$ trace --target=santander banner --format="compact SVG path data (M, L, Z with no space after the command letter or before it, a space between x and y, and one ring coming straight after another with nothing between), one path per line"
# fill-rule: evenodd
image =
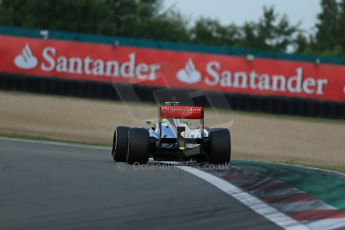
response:
M22 37L0 35L0 73L31 75L46 77L54 77L118 83L139 84L151 86L198 89L208 91L220 91L226 93L234 93L271 96L283 96L341 102L345 102L345 66L281 60L258 58L251 60L241 56L230 56L215 54L208 54L157 49L107 45L102 44L56 40L47 40Z

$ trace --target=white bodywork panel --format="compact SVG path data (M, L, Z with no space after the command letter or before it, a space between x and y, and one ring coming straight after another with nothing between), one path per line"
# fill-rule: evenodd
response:
M201 138L201 128L195 128L197 129L190 128L188 124L184 122L180 122L180 120L178 119L163 119L162 122L162 133L161 137L166 138L177 138L177 131L176 127L184 127L185 131L181 133L181 136L185 138ZM185 145L186 152L185 150L184 153L186 156L190 156L195 155L200 153L200 145L198 144L191 144L189 143ZM149 131L150 137L155 137L153 138L159 139L160 130L159 129L159 125L157 122L155 125L155 129L150 128ZM205 128L204 131L204 137L208 137L208 132ZM163 144L163 146L169 148L170 144Z
M168 138L177 138L177 134L175 126L176 127L185 127L185 131L180 134L185 138L201 138L201 128L193 129L190 128L186 123L178 121L180 120L178 119L165 119L165 120L162 124L162 133L161 137ZM150 128L149 131L151 137L159 138L159 125L157 122L155 125L155 130L154 130ZM208 132L205 128L204 131L204 137L208 137Z

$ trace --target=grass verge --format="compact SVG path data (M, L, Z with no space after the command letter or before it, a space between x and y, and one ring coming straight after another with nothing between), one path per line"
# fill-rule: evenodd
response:
M304 162L302 162L298 160L291 160L287 161L273 162L274 163L281 163L291 165L300 166L304 166L316 168L321 169L329 170L338 172L345 173L345 164L312 164Z

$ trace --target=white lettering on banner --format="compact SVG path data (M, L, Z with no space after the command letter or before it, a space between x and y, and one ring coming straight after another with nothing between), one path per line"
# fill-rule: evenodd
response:
M209 62L207 66L207 71L210 76L207 76L205 80L205 83L210 86L214 86L218 84L220 80L220 76L219 76L218 72L220 69L220 64L217 62ZM231 79L231 74L229 76ZM210 78L211 76L211 80Z
M218 85L224 88L255 89L264 91L283 92L295 93L296 94L301 93L323 95L324 93L325 87L328 83L328 79L315 79L311 77L304 79L304 71L302 67L296 68L296 74L290 77L282 75L270 75L266 73L259 74L255 71L251 71L249 74L243 71L232 72L228 70L222 70L221 64L215 61L212 61L207 64L206 69L207 74L204 79L205 84L209 86L216 86Z
M223 68L220 62L212 60L205 64L204 71L200 70L200 65L196 65L194 59L188 59L183 69L176 72L176 78L181 82L185 84L193 85L202 83L207 86L214 87L219 87L225 89L236 89L266 91L285 93L298 94L302 93L310 95L324 95L326 86L329 83L327 79L316 79L311 76L305 76L303 67L297 67L294 74L287 76L277 73L276 74L260 73L255 70L249 72L241 70L233 71ZM127 60L122 61L114 60L93 59L91 54L83 58L74 56L67 57L60 54L55 47L47 47L42 50L42 57L40 61L33 53L28 43L20 54L14 58L14 63L18 68L28 70L38 68L45 72L53 72L80 75L101 76L115 78L121 77L127 79L133 79L155 81L158 77L158 72L162 67L158 64L148 64L144 62L138 63L137 53L133 52L128 55Z
M51 56L51 55L55 56L56 54L56 49L54 48L49 47L45 49L44 48L43 54L44 55L42 55L44 59L47 63L42 63L41 67L43 71L45 71L49 72L54 70L55 68L55 61Z
M284 75L273 75L272 78L272 90L275 91L279 91L283 92L287 89L285 89L286 83L286 79Z
M130 78L134 78L136 77L141 80L146 80L155 81L159 75L157 73L160 69L160 65L156 64L149 65L145 63L141 63L137 64L136 59L136 54L134 53L129 54L129 60L122 63L114 60L104 61L100 59L93 60L89 55L83 59L78 57L72 57L68 58L64 56L57 56L56 48L52 47L48 47L44 49L42 54L43 60L41 64L41 69L46 72L50 72L55 71L61 73L78 74L82 74L98 76L117 77Z

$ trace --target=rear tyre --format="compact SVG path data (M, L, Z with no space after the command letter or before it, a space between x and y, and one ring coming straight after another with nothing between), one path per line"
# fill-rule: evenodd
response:
M210 130L209 137L208 155L209 159L209 163L216 164L227 164L230 162L231 156L231 140L230 131L227 129L222 128L218 129L214 129Z
M125 126L119 126L115 129L114 133L113 142L112 154L114 161L119 162L126 162L127 147L128 137L128 132L130 128Z
M148 162L149 156L149 133L147 129L139 128L131 128L128 132L128 141L127 158L127 162L130 164L138 163L140 164L144 164Z

